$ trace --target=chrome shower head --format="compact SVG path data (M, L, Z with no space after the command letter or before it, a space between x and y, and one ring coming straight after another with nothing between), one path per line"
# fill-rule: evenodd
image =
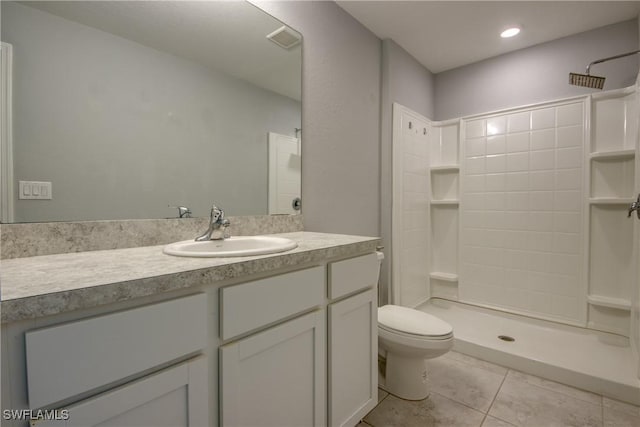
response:
M596 89L603 89L605 77L602 77L590 75L590 68L592 65L601 63L620 58L629 56L640 53L640 49L635 51L621 54L610 57L597 60L590 63L586 68L586 74L570 73L569 76L569 84Z
M603 89L605 77L595 76L587 74L569 73L569 84L573 85L591 88L596 89Z

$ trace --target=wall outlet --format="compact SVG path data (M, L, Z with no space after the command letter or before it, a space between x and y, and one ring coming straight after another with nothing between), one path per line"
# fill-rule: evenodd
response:
M52 182L28 181L19 181L19 199L36 200L52 200Z

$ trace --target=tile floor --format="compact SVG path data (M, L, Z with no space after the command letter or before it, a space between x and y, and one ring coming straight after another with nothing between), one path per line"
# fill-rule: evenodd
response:
M506 368L455 352L449 352L445 356L427 361L432 390L431 396L423 401L413 402L402 400L380 390L378 406L367 415L358 427L413 427L449 426L462 427L511 427L515 426L540 427L588 426L611 427L640 427L640 407L620 402L595 394Z

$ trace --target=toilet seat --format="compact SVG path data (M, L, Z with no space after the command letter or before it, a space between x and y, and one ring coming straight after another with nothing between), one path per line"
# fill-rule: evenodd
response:
M409 338L428 340L449 340L453 335L453 328L446 322L432 315L413 309L405 307L393 305L386 305L378 309L378 325L380 329Z

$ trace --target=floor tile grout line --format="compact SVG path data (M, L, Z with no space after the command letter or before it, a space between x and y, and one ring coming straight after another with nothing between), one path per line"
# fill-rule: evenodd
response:
M505 382L510 370L512 369L508 368L507 369L501 382L489 406L486 413L488 415L492 408L496 400L499 393L500 393L501 389Z
M481 414L486 415L486 413L463 402L456 400L437 392L433 391L431 391L429 397L427 397L427 399L429 398L431 394L436 394L441 397L448 400L466 407L472 410Z

